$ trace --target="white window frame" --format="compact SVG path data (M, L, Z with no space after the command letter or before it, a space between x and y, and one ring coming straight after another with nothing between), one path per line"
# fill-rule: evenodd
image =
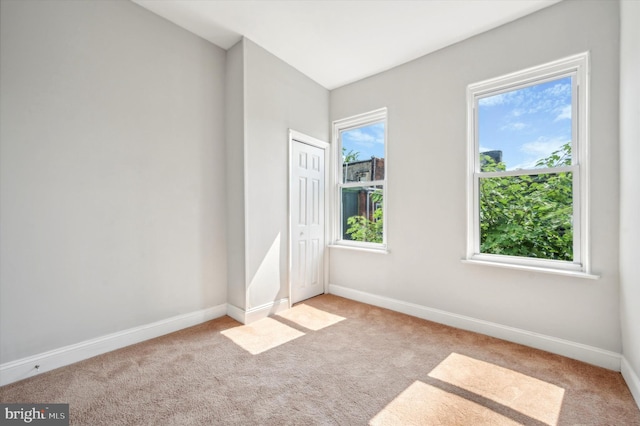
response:
M338 246L386 251L387 247L388 221L388 188L387 184L388 168L388 129L387 108L381 108L376 110L339 120L333 121L333 143L335 147L335 166L334 216L333 224L334 234L333 243ZM343 183L343 166L341 132L373 124L384 121L384 136L385 140L384 149L385 170L384 179L367 181L365 186L383 186L383 243L355 241L343 239L342 226L342 198L341 194L342 188L364 186L362 182L353 182Z
M492 79L469 85L467 89L468 123L468 182L467 187L468 203L467 262L569 275L587 276L593 278L590 268L589 231L589 151L588 147L589 137L588 127L589 119L589 53L585 52L545 64ZM482 172L480 163L477 116L479 99L561 78L573 75L572 86L572 164L568 166L542 169L495 172ZM574 257L573 261L563 261L514 256L480 253L480 199L479 186L481 178L540 174L541 170L545 173L573 172L573 219Z

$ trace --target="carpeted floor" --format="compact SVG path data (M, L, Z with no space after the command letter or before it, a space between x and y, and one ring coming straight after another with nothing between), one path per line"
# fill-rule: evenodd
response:
M506 425L640 425L640 412L619 373L474 333L459 330L330 295L324 295L309 300L280 315L243 326L226 316L191 328L113 352L0 388L0 402L70 403L71 424L86 425Z

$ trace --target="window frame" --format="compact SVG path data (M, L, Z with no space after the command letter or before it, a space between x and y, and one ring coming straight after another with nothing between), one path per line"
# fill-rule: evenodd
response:
M383 107L372 111L333 121L333 130L332 135L335 148L335 174L333 220L334 237L333 244L337 246L365 249L379 251L387 251L388 221L388 187L387 183L388 177L388 121L387 108ZM351 130L380 122L384 122L384 179L361 182L353 182L343 183L343 165L341 132ZM362 186L382 186L383 200L382 210L383 214L383 242L379 243L348 240L343 238L342 223L342 188L359 187Z
M468 204L467 247L466 261L475 263L572 275L590 275L589 224L589 176L588 169L589 151L588 147L589 139L589 51L495 78L472 84L467 87L467 134L468 144L467 167L468 172L467 191ZM478 101L483 98L562 78L572 75L572 162L570 166L497 172L482 172L480 162L478 120ZM573 261L569 261L480 253L480 182L482 178L544 174L549 173L555 174L563 172L572 172L573 189Z

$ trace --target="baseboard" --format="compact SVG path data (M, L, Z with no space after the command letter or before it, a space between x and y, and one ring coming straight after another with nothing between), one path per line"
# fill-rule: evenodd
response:
M15 382L45 372L124 347L173 332L211 320L226 315L228 305L224 304L202 310L180 315L163 320L96 338L6 363L0 365L0 386Z
M275 314L289 308L289 298L284 298L269 303L252 308L248 310L244 310L233 305L227 304L227 315L243 324L249 324L258 320Z
M243 324L245 324L245 311L242 309L230 304L227 304L226 313L226 315Z
M637 372L633 370L633 369L624 356L622 356L621 365L621 371L622 375L626 382L639 408L640 408L640 378Z
M331 284L328 289L330 293L339 296L388 309L450 326L483 334L557 354L616 371L621 371L621 355L614 352L558 338L486 321L420 305Z

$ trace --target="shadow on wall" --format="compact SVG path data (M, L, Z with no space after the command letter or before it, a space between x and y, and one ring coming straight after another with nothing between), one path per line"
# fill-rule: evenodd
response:
M281 274L280 270L281 266L281 236L278 232L273 242L265 254L260 265L251 279L247 291L247 310L272 303L278 301L281 288ZM271 316L277 309L277 304L275 304L272 309Z

